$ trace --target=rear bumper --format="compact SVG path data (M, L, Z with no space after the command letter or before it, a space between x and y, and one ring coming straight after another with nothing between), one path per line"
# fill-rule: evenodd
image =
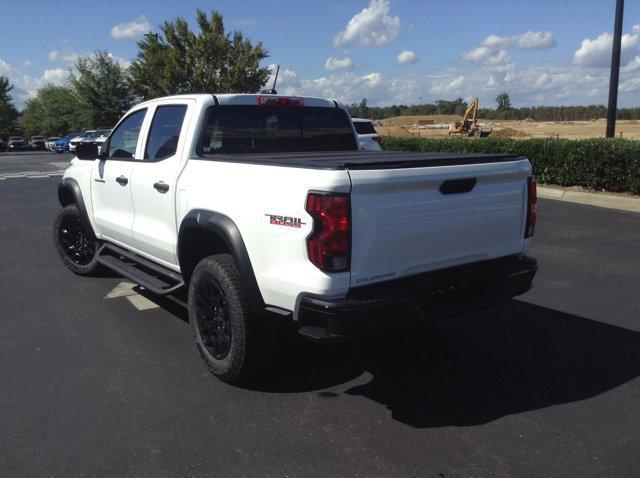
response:
M489 306L527 292L531 287L537 268L537 262L534 258L514 256L421 274L404 279L351 289L345 299L325 299L306 295L302 300L298 317L301 334L317 340L334 340L347 339L375 331L418 324L423 321L433 320Z

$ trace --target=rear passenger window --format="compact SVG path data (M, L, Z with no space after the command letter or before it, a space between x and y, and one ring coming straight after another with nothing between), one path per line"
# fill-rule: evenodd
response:
M153 161L165 159L172 156L176 153L179 138L187 108L187 105L169 105L157 107L154 116L149 133L145 153L144 159Z

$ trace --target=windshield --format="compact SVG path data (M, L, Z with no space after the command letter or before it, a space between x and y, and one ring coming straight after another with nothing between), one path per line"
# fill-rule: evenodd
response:
M36 136L31 139L35 140L42 140L46 139L42 136Z
M72 139L80 135L82 133L77 133L78 132L74 133L70 133L63 138L65 139Z
M256 106L218 106L209 108L209 115L202 136L201 150L205 154L242 154L307 151L345 151L358 149L350 120L346 112L338 108L312 107L297 108Z
M24 139L21 137L11 137L10 136L9 141L21 141Z

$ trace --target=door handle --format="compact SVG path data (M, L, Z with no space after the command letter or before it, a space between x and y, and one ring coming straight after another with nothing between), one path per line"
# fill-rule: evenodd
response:
M163 182L164 181L161 181L154 183L153 187L159 192L164 194L165 193L169 190L169 185Z
M116 181L122 186L124 186L128 184L128 179L124 176L122 175L118 177L117 176Z

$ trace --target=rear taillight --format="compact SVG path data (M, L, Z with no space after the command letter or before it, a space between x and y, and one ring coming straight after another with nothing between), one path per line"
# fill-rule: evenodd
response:
M314 223L313 233L307 239L308 256L311 262L323 271L332 272L347 271L349 267L350 251L350 206L348 194L315 192L307 194L306 211L313 217Z
M258 104L264 106L276 106L299 107L304 107L304 102L303 98L290 96L264 96L260 95L258 98Z
M528 176L527 215L525 234L525 238L531 237L534 233L537 214L537 188L535 178L534 176Z
M372 137L373 141L374 141L381 145L383 144L383 140L382 137L378 136L374 136Z

